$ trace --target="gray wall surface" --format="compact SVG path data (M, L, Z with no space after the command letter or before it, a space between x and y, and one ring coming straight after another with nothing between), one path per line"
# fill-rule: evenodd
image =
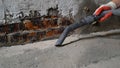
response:
M0 0L0 13L2 13L0 16L4 16L2 15L3 13L4 6L5 7L10 10L10 12L14 12L12 13L19 12L21 10L25 12L29 12L27 11L31 9L34 10L41 10L41 14L46 14L46 9L50 8L51 7L55 7L58 3L59 10L62 10L62 14L65 16L68 15L69 10L72 10L72 14L75 15L78 13L82 14L81 13L81 12L84 6L90 7L90 9L94 10L92 9L96 7L96 5L94 4L100 5L101 3L105 3L109 1L107 0ZM3 5L2 1L4 1L5 6Z
M10 10L11 13L18 13L19 11L23 11L24 13L28 13L30 9L31 10L42 10L40 11L41 15L43 15L47 13L46 10L51 7L56 7L57 4L58 6L58 8L60 12L61 12L63 16L68 16L70 9L72 14L76 22L78 22L82 19L81 18L86 16L89 15L93 14L93 13L97 7L98 7L102 4L104 4L110 1L111 0L0 0L0 19L3 19L3 9L6 8L9 10ZM86 27L82 29L84 33L84 29L86 34L87 31L88 33L92 31L107 30L118 28L119 28L120 24L119 21L120 23L120 19L119 19L120 17L114 17L110 18L110 19L105 22L107 23L101 23L101 26L99 27L100 26L96 27ZM91 11L89 12L85 12L84 13L83 8L86 7ZM4 4L1 2L4 1ZM4 5L5 3L5 7Z

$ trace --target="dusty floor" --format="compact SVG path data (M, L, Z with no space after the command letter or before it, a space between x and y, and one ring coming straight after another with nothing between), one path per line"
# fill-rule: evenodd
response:
M87 39L80 40L73 43L67 45L63 47L55 47L54 45L56 41L57 40L52 40L37 42L38 43L28 44L23 46L23 45L8 47L4 47L0 48L0 68L119 68L120 66L120 35L114 35L116 36L102 37L98 37ZM78 36L74 35L75 36L71 36L66 39L65 43L70 41L78 39Z

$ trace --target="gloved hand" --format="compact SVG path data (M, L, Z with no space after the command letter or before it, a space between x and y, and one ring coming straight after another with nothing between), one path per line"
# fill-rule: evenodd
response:
M99 15L104 11L114 9L118 8L117 7L115 3L111 1L112 2L110 2L106 4L102 5L97 9L96 10L94 13L94 15L98 16ZM103 22L104 21L110 17L112 16L112 12L109 12L105 14L99 21L99 22Z

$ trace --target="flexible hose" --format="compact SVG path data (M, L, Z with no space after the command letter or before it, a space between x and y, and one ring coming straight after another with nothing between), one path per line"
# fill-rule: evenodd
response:
M108 12L112 12L111 11L113 12L113 15L120 16L120 9L118 9L114 10L105 11L102 13L100 14L102 15L96 16L94 15L88 16L84 18L78 23L74 23L69 26L68 25L60 36L55 45L56 46L61 46L65 39L69 33L69 32L74 30L80 27L85 25L90 24L93 22L98 20L102 17Z

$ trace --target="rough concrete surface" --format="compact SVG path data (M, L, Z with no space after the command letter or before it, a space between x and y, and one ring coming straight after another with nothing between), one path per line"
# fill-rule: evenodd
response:
M63 47L55 47L54 45L57 39L54 40L42 41L36 43L32 43L25 45L14 46L8 47L1 47L0 50L0 68L119 68L120 66L120 35L115 35L111 36L103 37L98 37L80 40L67 45ZM73 10L72 12L75 17L75 19L80 21L79 17L80 18L82 15L83 17L85 16L83 12L83 7L87 6L91 10L89 14L87 15L92 14L96 7L100 6L99 5L107 2L111 0L2 0L5 1L6 7L7 8L12 12L19 12L22 8L26 12L31 9L36 10L41 10L41 14L46 14L46 10L47 8L56 6L57 3L60 11L61 10L62 10L62 14L66 16L68 15L69 10ZM85 34L87 31L88 33L92 32L108 30L119 28L120 22L119 24L120 19L117 19L120 17L114 17L110 19L112 20L107 21L107 23L101 24L101 26L94 27L92 26L83 28L82 30L85 30ZM4 7L1 1L0 2L0 16L3 20L3 9ZM72 40L78 39L78 36L71 36L67 38L65 42L68 42ZM26 7L29 5L31 5L30 7Z
M40 13L42 14L46 14L46 10L51 7L55 7L58 3L58 6L59 10L63 10L60 12L64 15L68 15L70 10L72 10L72 14L75 15L76 15L79 11L81 15L82 13L81 14L82 10L85 6L95 8L96 5L100 5L102 2L102 4L107 2L111 0L99 0L101 1L97 0L0 0L0 14L1 12L0 17L1 17L0 19L3 18L4 8L8 9L8 11L9 9L11 13L15 13L20 11L29 12L29 10L41 10ZM79 9L81 10L78 10Z
M57 40L40 41L42 42L33 43L22 46L23 45L8 47L4 47L0 48L0 68L119 68L120 66L120 38L116 38L112 36L110 37L98 37L87 39L80 40L67 45L63 47L55 47L54 45L56 41ZM64 41L67 42L72 41L79 38L78 37L77 35L76 35L72 35L74 36L66 37L68 38ZM120 35L116 36L119 37L119 36Z
M46 12L47 9L52 7L56 7L56 5L58 5L58 9L63 16L69 16L69 12L72 13L73 17L75 20L75 22L78 22L82 19L79 19L89 15L92 15L96 8L100 6L102 4L104 4L110 1L111 0L0 0L0 19L5 19L4 18L4 8L9 10L12 15L13 13L13 18L17 16L15 15L21 11L22 11L26 14L25 15L29 13L30 10L40 10L39 13L40 11L41 15L47 14L47 10ZM82 27L82 32L85 33L95 32L100 31L109 30L119 28L120 25L119 20L120 22L120 17L116 17L112 16L111 18L103 23L100 23L101 26L90 26L83 28ZM86 12L82 9L85 7L86 7L91 11L87 12ZM2 22L4 21L0 20L0 23L4 23ZM79 32L80 32L80 31L76 31ZM81 28L79 29L81 30Z

